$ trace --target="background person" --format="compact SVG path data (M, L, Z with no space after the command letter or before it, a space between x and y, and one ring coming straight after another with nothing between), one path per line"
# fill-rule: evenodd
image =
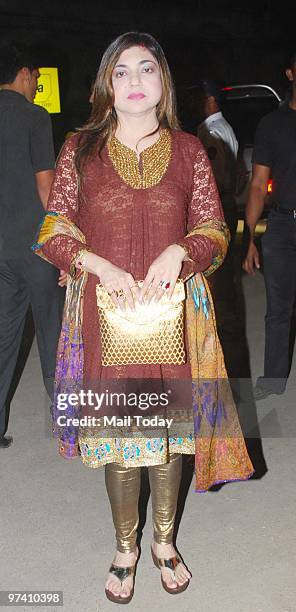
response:
M233 377L241 376L240 369L241 365L237 355L237 344L241 339L242 332L239 320L235 279L235 263L234 256L235 240L238 218L235 198L237 165L238 143L233 129L221 112L221 93L220 88L216 82L210 79L203 79L198 84L195 95L197 116L199 123L197 131L197 135L205 147L210 161L221 199L224 216L231 234L231 239L226 257L221 267L210 277L209 282L214 302L219 336L223 349L229 376Z
M54 175L54 166L55 162L50 117L46 110L33 104L39 74L37 61L29 49L21 45L7 43L0 48L0 211L1 218L0 229L0 449L11 445L12 437L5 435L7 427L7 416L5 404L16 363L27 311L30 303L32 308L44 383L47 392L52 398L57 344L60 330L64 296L64 291L58 287L58 273L47 263L36 258L30 250L31 245L44 212Z
M263 399L271 394L282 394L285 389L290 367L290 343L291 321L295 299L296 281L296 146L295 138L296 118L296 52L289 59L286 75L291 84L291 94L287 102L277 110L264 117L260 122L256 131L253 155L253 171L246 211L246 222L249 244L243 267L247 273L254 274L254 270L260 268L259 257L254 241L254 236L256 225L263 212L268 180L273 177L272 207L268 216L267 227L262 242L263 269L266 293L264 375L257 379L254 394L255 399Z
M95 95L91 117L80 133L67 140L60 156L47 214L39 236L37 253L73 275L67 293L56 375L57 390L70 372L72 381L79 381L82 369L84 382L99 379L109 387L113 380L118 381L118 390L124 391L127 384L141 385L174 380L179 383L189 381L190 395L188 406L181 404L185 430L173 437L165 430L162 437L137 435L128 438L118 428L113 437L105 437L101 431L77 432L61 433L60 453L68 458L77 454L77 441L85 465L95 468L105 465L106 485L116 532L117 550L106 583L106 596L114 602L130 601L134 587L134 574L139 552L136 542L141 466L148 466L152 500L154 533L151 545L153 560L161 570L163 587L171 593L180 593L189 585L190 573L177 555L173 543L173 533L181 473L181 455L194 453L196 457L196 490L206 490L218 479L248 478L252 472L232 399L228 397L226 411L221 419L200 409L199 393L205 392L204 400L217 408L224 403L214 399L218 387L217 380L226 376L206 282L199 273L204 270L210 272L221 263L226 252L228 236L212 171L202 145L196 137L180 131L175 111L173 83L165 57L159 44L149 34L127 33L115 40L104 53L95 83ZM178 277L185 279L191 274L195 276L187 288L186 311L186 359L183 364L159 363L148 364L139 355L139 364L103 366L101 334L96 302L96 285L100 281L117 308L131 309L144 302L152 305L151 300L172 296ZM212 386L196 384L195 419L193 414L192 380L204 376L216 380ZM209 447L205 430L214 438ZM195 428L201 440L195 444ZM143 288L139 290L138 281L143 279Z
M202 79L197 86L197 114L199 123L197 131L197 135L206 149L210 160L222 203L224 214L228 216L229 227L233 235L235 233L237 220L235 200L236 176L236 169L238 149L238 142L232 127L222 114L221 107L221 92L217 83L210 79Z

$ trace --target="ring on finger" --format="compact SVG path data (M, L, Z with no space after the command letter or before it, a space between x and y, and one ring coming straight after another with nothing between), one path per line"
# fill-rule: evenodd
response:
M125 298L125 294L123 290L121 289L117 291L116 292L117 298Z
M159 287L164 291L165 291L169 290L170 286L170 282L169 281L161 280L159 284Z

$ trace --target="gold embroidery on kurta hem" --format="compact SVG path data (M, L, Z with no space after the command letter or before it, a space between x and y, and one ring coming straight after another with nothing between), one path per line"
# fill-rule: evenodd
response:
M115 169L124 182L136 189L144 189L152 187L156 185L160 182L166 171L171 157L171 135L168 129L163 129L160 133L159 139L152 145L148 147L141 153L142 171L141 174L140 167L136 152L123 144L114 136L108 145L108 150L109 156Z

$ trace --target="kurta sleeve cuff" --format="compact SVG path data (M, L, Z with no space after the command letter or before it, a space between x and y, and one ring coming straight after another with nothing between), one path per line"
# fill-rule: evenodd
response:
M198 236L189 236L189 237L177 242L177 244L183 248L187 255L188 259L183 262L181 277L185 280L194 274L206 270L211 264L216 254L216 249L212 241L205 236L200 235Z
M77 254L83 250L89 250L89 247L84 243L74 238L60 234L59 234L47 240L47 241L41 248L42 251L47 260L49 261L58 268L64 270L70 275L73 269L71 266Z

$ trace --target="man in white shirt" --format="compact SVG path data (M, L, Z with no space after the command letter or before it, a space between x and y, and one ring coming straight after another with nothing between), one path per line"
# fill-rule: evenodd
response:
M238 143L231 125L228 123L220 110L220 91L218 86L212 80L202 80L199 86L198 93L198 101L199 113L203 120L198 126L197 135L206 149L210 160L224 209L235 208L235 203L234 198L236 182L236 167L238 148Z

